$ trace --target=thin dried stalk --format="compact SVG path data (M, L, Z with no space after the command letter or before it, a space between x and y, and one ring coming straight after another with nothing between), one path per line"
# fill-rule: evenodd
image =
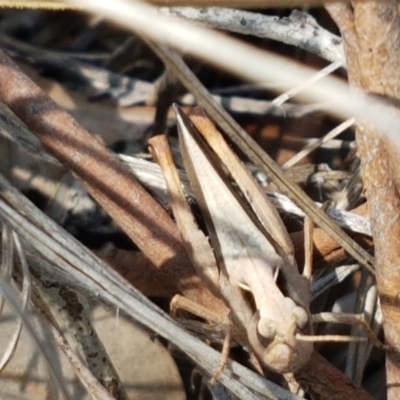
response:
M5 263L5 267L6 273L3 277L7 282L10 275L6 272L11 272L13 264L13 257L12 257L14 248L13 243L15 244L15 249L18 255L22 272L21 305L21 310L26 313L31 291L31 284L30 275L26 259L24 254L18 237L15 232L11 232L10 228L4 225L2 233L2 238L3 242L8 248L4 253L6 258L2 260L2 264ZM20 336L23 324L23 319L18 317L17 325L11 337L0 361L0 374L11 360L15 352ZM8 262L11 265L7 265Z
M14 264L13 260L14 254L14 242L11 238L12 231L7 226L3 226L1 237L1 261L0 274L6 282L10 282L13 270L13 266ZM0 313L4 312L3 311L5 301L4 296L0 292Z
M96 381L96 385L101 384L111 397L115 397L118 400L128 400L128 397L116 370L111 361L104 346L99 337L88 316L88 305L86 300L80 295L70 288L56 282L46 281L46 288L39 280L35 286L38 304L42 309L50 323L53 322L52 332L61 348L65 352L64 347L66 343L69 346L68 342L75 344L80 353L83 357L87 366L86 377L90 376L90 380ZM67 327L68 339L59 340L58 335L62 336L59 327L63 325ZM84 386L88 389L87 379L80 377L80 372L78 367L77 375L84 381ZM72 365L77 369L74 360L69 357ZM39 297L43 300L39 302Z
M46 328L54 338L59 347L70 362L75 372L89 395L95 400L122 400L126 398L122 396L118 397L112 395L116 393L116 389L113 394L109 393L101 384L92 373L92 372L71 348L70 344L66 340L47 303L42 296L45 292L39 282L34 282L39 284L34 286L32 300L37 310L44 318L42 322L44 323Z
M331 140L339 135L354 124L354 118L350 118L337 126L321 138L318 139L311 143L306 146L294 156L283 165L282 166L283 169L287 169L294 166L297 163L313 151L319 147L323 144Z
M247 1L244 5L243 1L237 0L155 0L149 0L148 2L155 5L174 6L195 6L200 7L215 6L219 6L245 8L257 8L280 7L291 7L307 5L317 6L329 2L346 1L344 0L261 0L253 0ZM61 0L40 0L36 1L28 0L0 0L0 7L9 8L22 8L45 9L56 10L77 9L84 8L84 4L73 6L70 5Z
M31 319L25 310L21 306L17 297L3 277L0 274L0 289L5 297L13 308L18 316L23 322L25 327L42 353L52 372L52 376L57 384L59 389L66 399L70 399L68 391L66 387L63 375L58 363L56 354L51 346L45 345L35 330Z

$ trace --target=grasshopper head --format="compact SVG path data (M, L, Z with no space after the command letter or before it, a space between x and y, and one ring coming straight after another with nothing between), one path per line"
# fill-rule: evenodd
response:
M252 326L249 332L249 342L260 359L269 369L282 374L290 372L295 372L303 367L309 360L313 347L312 343L300 341L296 340L296 334L301 332L308 331L309 323L309 318L308 314L303 308L296 305L292 299L284 297L281 306L281 318L271 318L269 311L261 307L253 317ZM275 311L272 315L276 315Z

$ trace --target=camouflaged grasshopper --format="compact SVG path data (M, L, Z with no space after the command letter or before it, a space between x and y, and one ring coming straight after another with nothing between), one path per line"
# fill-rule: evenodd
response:
M207 226L212 246L220 267L220 273L225 274L231 284L251 291L254 300L256 311L246 327L247 339L252 349L262 363L272 370L281 373L286 373L298 370L308 361L312 351L312 346L310 342L299 341L297 337L303 333L310 333L311 327L309 313L310 296L308 283L298 270L293 257L293 248L286 230L277 212L269 202L246 168L228 146L220 134L202 112L192 113L189 119L176 107L179 136L184 163L193 189ZM200 146L198 130L200 131L240 190L235 189L226 176L211 161L215 156L204 144ZM277 280L285 282L282 289L278 286Z

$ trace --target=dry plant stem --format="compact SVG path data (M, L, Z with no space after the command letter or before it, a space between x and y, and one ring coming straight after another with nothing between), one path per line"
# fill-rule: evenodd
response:
M336 264L347 257L346 253L337 242L330 237L325 231L320 228L316 227L313 230L313 268L315 269L327 264L335 263ZM295 248L296 259L298 264L302 265L305 256L304 251L304 231L299 231L290 234L292 240ZM369 237L352 232L348 234L365 249L372 249L373 245L373 241ZM366 204L363 204L350 212L354 215L366 216L367 208Z
M342 247L320 228L315 228L313 235L313 271L333 263L337 264L347 258L348 258L348 254L341 248ZM303 265L305 260L304 245L304 231L299 231L290 234L290 235L295 247L296 259L298 265ZM367 250L373 249L373 240L362 235L354 234L349 235L360 245Z
M400 199L398 189L398 177L391 168L391 163L398 164L398 156L394 158L379 133L373 126L360 121L357 131L357 138L362 166L363 178L369 204L370 217L373 233L377 266L377 282L384 319L385 342L398 351L386 355L386 366L388 399L396 399L400 397L400 310L398 306L400 287L400 249L398 244L400 236ZM397 100L400 100L400 26L397 7L397 2L394 0L386 3L376 2L356 3L347 6L338 4L327 7L338 25L343 36L350 83L369 92Z
M365 290L366 294L364 304L364 308L363 313L367 322L368 326L370 326L372 332L376 337L382 329L382 310L380 304L376 282L370 286ZM364 371L370 355L374 345L370 341L364 345L359 346L358 352L358 356L355 362L359 362L364 367L357 370L360 371ZM360 373L356 376L357 382L361 382L363 377Z
M303 275L307 280L310 280L312 275L313 257L313 239L314 223L309 217L305 217L304 222L304 251L305 257Z
M96 140L86 131L67 113L60 108L15 65L4 53L0 50L0 98L30 129L40 140L43 146L71 171L83 181L88 191L109 213L120 226L160 271L160 277L166 280L167 284L174 285L187 296L205 305L224 308L223 303L212 295L202 284L200 278L196 276L183 248L179 234L173 222L157 202L143 189L126 169Z
M316 84L320 80L332 73L336 70L344 66L344 62L341 58L340 60L335 61L319 71L312 76L308 79L298 85L275 98L272 103L274 106L278 107L282 106L285 102L302 92L306 92L308 88Z
M249 0L245 2L238 0L148 0L149 3L157 5L180 6L194 6L198 7L213 6L222 6L240 8L258 8L281 7L287 7L306 6L304 5L313 6L322 5L326 3L335 2L345 2L348 0ZM355 0L361 2L366 0ZM389 0L379 0L383 2Z
M21 306L24 312L26 312L28 308L28 304L31 296L31 277L27 261L24 254L21 243L18 236L15 232L12 232L11 238L15 244L15 249L18 256L20 262L22 279L21 286ZM23 321L21 317L18 322L17 326L12 336L10 337L8 345L6 349L0 362L0 373L12 358L14 354L20 338L21 330L23 325Z
M282 166L283 169L287 169L292 167L309 154L314 150L318 148L323 144L334 138L340 134L345 130L350 127L354 124L354 118L350 118L336 127L321 138L314 141L314 142L310 143L294 156L283 165Z
M103 344L97 334L88 316L88 306L86 300L65 285L46 281L46 286L39 281L35 281L35 287L37 292L46 303L53 318L60 325L64 324L67 328L69 340L75 343L80 354L84 357L88 370L109 393L118 400L128 400L128 397L116 370L111 361Z
M194 6L198 7L217 6L251 8L285 7L290 7L306 5L321 5L328 2L338 2L339 0L285 0L253 0L245 2L238 0L157 0L149 0L148 2L155 5L172 6ZM45 9L57 10L76 9L84 8L84 6L72 6L61 0L40 0L36 1L28 0L0 0L0 8L22 8Z
M368 341L364 343L350 343L347 350L345 373L348 377L352 379L356 384L360 385L362 381L362 377L364 374L365 363L363 358L360 353L361 347L367 345ZM368 293L372 293L368 289L371 285L372 278L362 270L361 272L361 276L357 286L355 302L352 308L353 313L361 313L365 315L365 320L370 323L372 311L366 307L366 301ZM360 325L354 323L351 327L350 334L354 336L364 336ZM375 291L375 303L377 296L377 292Z
M12 231L10 229L7 225L3 225L1 233L1 255L0 253L1 260L0 273L3 278L6 282L10 282L12 276L14 261L14 242L11 238ZM0 314L3 314L3 310L5 302L4 294L0 294Z
M337 369L330 364L327 360L314 351L308 364L294 376L300 384L304 388L318 399L323 400L341 400L345 399L360 400L372 400L372 397L365 391L356 387L354 383Z
M70 345L64 336L61 329L53 315L49 307L47 302L43 296L45 293L41 284L36 281L34 285L32 296L32 301L36 309L42 316L47 328L53 336L56 342L70 362L82 384L93 399L102 400L108 400L125 399L126 395L123 397L114 397L115 392L112 394L108 392L92 374L90 370L72 350Z
M17 317L23 320L25 328L30 335L38 349L43 356L51 373L51 377L57 388L66 400L70 399L66 385L64 375L57 360L57 358L53 346L49 346L47 340L47 343L43 341L35 328L32 320L26 312L26 310L22 309L20 302L15 292L0 274L0 287L4 296L12 307ZM48 332L44 332L46 336ZM3 224L6 221L2 220Z
M368 236L372 236L369 220L364 216L360 218L349 212L334 208L330 208L326 211L329 216L336 224L353 232L358 232ZM268 196L275 206L281 211L295 215L301 218L305 218L306 214L286 196L280 193L267 191ZM322 203L315 203L320 207Z

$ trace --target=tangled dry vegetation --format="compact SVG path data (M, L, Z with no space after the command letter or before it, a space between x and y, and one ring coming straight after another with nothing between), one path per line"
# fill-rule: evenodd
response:
M0 374L2 398L135 399L157 398L274 399L400 399L399 377L400 199L398 189L398 101L400 97L400 29L397 0L318 3L314 1L204 1L186 2L86 1L84 11L79 1L11 1L21 9L2 9L0 20L0 165L1 275L1 347Z

